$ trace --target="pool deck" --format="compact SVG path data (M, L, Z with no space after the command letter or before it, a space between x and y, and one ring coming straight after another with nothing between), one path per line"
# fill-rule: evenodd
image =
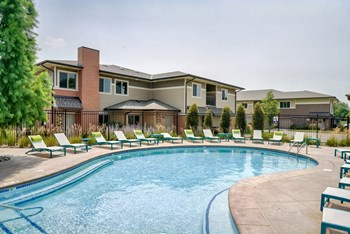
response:
M232 186L229 192L228 201L231 213L241 233L320 233L320 226L322 215L320 208L320 202L321 194L327 186L338 187L340 166L345 162L339 156L333 157L334 148L324 146L319 148L309 147L307 155L304 147L300 153L318 161L319 165L310 169L266 175L245 179ZM8 148L0 148L0 156L11 156L10 161L0 162L0 188L11 187L24 182L33 180L53 174L104 154L122 151L119 149L111 150L107 147L94 147L88 152L78 152L75 156L71 151L67 150L67 156L56 152L51 160L47 153L38 153L24 154L30 149ZM196 145L214 145L258 147L288 151L290 147L286 142L282 145L253 144L248 140L245 144L230 142L217 143L196 143L186 142L179 144L161 143L157 146L150 146L144 145L142 148ZM341 203L333 202L327 206L339 206ZM344 203L340 206L350 210L350 206ZM126 145L123 150L130 150ZM294 147L291 152L297 152ZM136 149L141 147L133 147L130 149Z

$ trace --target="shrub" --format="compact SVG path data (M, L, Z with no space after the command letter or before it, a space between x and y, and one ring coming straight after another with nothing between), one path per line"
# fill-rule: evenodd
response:
M21 136L18 140L18 146L21 148L26 148L30 147L31 144L29 138L26 136Z
M81 142L81 137L79 136L73 136L69 137L69 139L70 143L74 144L75 143L81 143L82 141Z
M333 137L328 138L326 142L326 145L329 146L334 147L338 146L338 142L335 136L331 136Z
M203 122L204 127L212 129L213 125L213 115L211 110L209 108L206 112L204 119L204 124Z
M258 130L263 130L264 128L264 115L263 111L259 102L254 105L254 113L252 123L253 121L253 129Z
M51 146L57 146L58 144L54 136L52 135L48 136L44 136L43 139L46 145L46 146L50 147Z
M235 126L235 128L240 129L241 133L244 133L247 126L246 119L245 111L243 106L241 105L240 105L237 110Z
M186 120L186 128L191 128L193 130L198 128L199 122L199 111L197 106L194 102L189 109L189 111Z
M222 109L222 112L220 120L220 126L221 130L225 133L229 132L229 130L231 123L231 111L229 107L227 106Z

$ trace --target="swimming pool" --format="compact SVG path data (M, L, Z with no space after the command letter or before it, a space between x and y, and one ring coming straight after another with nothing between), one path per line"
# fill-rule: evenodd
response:
M6 233L152 233L198 233L209 231L207 222L218 225L216 220L211 221L210 215L225 217L227 210L227 199L219 199L219 193L225 190L241 179L249 177L277 172L303 169L315 166L315 162L303 157L299 157L275 151L250 148L222 147L178 147L172 148L149 149L125 152L97 159L71 171L41 182L10 191L0 192L0 202L24 208L34 208L26 210L17 210L0 208L0 230ZM102 166L97 173L92 173L88 176L84 177L98 163ZM63 183L77 177L80 173L84 179L77 180L73 183Z

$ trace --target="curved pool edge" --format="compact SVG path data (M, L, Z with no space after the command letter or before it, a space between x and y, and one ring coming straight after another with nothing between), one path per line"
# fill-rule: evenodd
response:
M239 181L230 188L228 196L228 203L231 215L240 233L319 233L322 214L319 210L320 196L324 189L329 186L337 187L339 179L339 168L344 162L338 158L333 156L333 148L327 147L321 149L315 148L309 148L309 154L298 154L303 157L307 157L319 164L314 167L305 169L286 172L280 172L248 178ZM286 152L287 150L280 149L279 151Z

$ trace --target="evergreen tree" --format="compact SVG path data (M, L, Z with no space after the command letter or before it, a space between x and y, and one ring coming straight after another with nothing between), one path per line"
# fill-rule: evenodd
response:
M195 103L190 106L186 121L186 127L187 129L191 128L193 130L197 129L199 124L199 111L197 106Z
M264 128L264 115L263 111L259 102L254 105L254 109L253 120L252 119L253 125L253 129L258 130L263 130Z
M37 76L35 66L36 52L37 48L36 41L36 35L33 30L37 27L37 13L32 0L1 0L0 3L0 111L0 126L23 124L31 125L37 120L45 121L46 115L44 108L50 105L51 98L51 86L49 78L46 73Z
M269 91L266 95L266 96L262 101L262 102L261 106L264 112L264 114L268 116L268 121L270 128L273 123L273 120L274 116L278 115L279 111L277 107L278 103L277 102L274 98L272 91Z
M236 117L235 127L236 129L240 129L240 130L243 135L247 126L246 121L246 117L244 107L241 105L240 105L237 110Z
M221 130L225 133L229 132L231 121L231 112L230 108L226 106L222 110L222 112L220 120L220 126Z
M204 124L203 122L204 127L212 129L213 125L213 115L211 110L209 108L206 112L204 119Z

